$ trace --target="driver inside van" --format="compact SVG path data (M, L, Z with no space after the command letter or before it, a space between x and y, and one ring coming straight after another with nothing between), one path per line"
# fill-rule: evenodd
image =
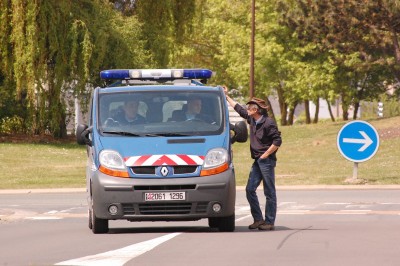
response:
M133 125L146 123L146 119L138 113L139 101L134 99L127 99L129 100L125 100L124 105L121 111L118 112L113 118L114 120L118 122L122 125Z

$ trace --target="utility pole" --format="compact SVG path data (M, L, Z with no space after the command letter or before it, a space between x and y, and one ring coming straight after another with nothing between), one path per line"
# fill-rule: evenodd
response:
M251 36L250 55L250 90L249 94L250 98L254 97L254 60L255 32L255 0L252 0L251 11L252 16L251 21Z

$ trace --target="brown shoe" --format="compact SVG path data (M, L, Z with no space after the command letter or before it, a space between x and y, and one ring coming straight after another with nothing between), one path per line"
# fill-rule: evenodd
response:
M258 226L259 231L260 230L274 230L275 228L273 224L270 224L264 223Z
M255 222L247 227L250 229L255 229L259 228L260 225L264 224L264 221L262 220L260 221L253 221Z

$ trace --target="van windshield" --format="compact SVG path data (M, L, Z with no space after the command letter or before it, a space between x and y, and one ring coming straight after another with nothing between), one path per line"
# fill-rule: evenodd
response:
M222 105L223 100L218 92L198 92L166 91L168 92L152 91L147 92L139 91L141 92L108 93L100 93L98 110L99 114L99 119L98 123L100 131L104 134L131 136L146 136L150 137L155 136L181 136L204 135L211 135L222 134L224 123L224 115Z

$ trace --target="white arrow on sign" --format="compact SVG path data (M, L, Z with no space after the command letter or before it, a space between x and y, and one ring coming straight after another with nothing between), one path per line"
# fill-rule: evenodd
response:
M357 151L362 152L368 148L373 142L369 136L363 131L359 131L360 134L362 135L363 139L345 138L343 138L343 142L346 143L365 144Z

